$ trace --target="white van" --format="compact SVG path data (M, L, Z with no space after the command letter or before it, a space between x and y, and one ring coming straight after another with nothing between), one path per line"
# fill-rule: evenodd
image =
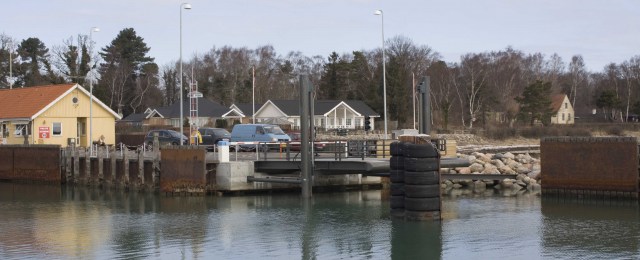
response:
M276 125L264 124L238 124L233 127L231 134L231 142L287 142L291 140L291 139L288 135L284 133L280 127ZM248 148L252 146L241 146Z

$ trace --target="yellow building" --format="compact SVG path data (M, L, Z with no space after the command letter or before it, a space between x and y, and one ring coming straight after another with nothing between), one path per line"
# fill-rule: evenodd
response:
M551 118L551 124L575 124L575 111L568 98L566 94L558 94L553 96L552 97L552 103L551 105L553 114Z
M115 144L115 121L121 117L94 96L92 107L90 103L90 93L78 84L61 84L54 85L36 86L32 87L0 90L0 144L57 144L64 147L73 142L79 146L88 146L90 137L95 141L102 140L106 144ZM92 128L92 135L88 132ZM89 126L92 121L93 127Z

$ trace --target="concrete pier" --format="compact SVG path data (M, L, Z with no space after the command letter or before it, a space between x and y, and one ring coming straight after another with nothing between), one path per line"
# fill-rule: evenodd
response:
M56 146L26 145L28 146L0 146L0 159L0 180L28 182L45 182L72 185L92 186L100 188L137 191L160 192L181 195L199 195L209 193L226 193L300 189L300 184L290 183L272 183L247 181L249 176L258 178L274 176L268 173L256 172L255 161L244 161L218 162L216 154L207 152L203 149L196 147L163 147L163 151L120 151L100 146L93 158L84 148L61 148ZM316 175L313 188L335 188L340 189L373 187L381 183L381 177L354 174L333 175L325 174ZM277 174L282 178L300 178L299 172L291 172L285 175ZM14 157L22 158L23 163L13 166ZM51 159L32 160L34 158L42 158L46 156Z

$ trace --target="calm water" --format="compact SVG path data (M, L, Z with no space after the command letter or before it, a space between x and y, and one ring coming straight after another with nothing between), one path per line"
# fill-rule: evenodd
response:
M489 192L474 194L468 191L448 195L443 198L443 222L437 223L407 222L390 218L388 200L382 199L381 191L372 191L317 194L307 203L296 194L224 197L167 197L155 195L84 189L70 189L48 186L0 183L0 259L391 259L521 259L637 259L640 254L640 216L637 202L614 203L609 201L569 201L543 198L527 193L514 196Z

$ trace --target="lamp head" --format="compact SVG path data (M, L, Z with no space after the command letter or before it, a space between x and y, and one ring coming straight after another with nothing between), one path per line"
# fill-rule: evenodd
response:
M184 9L190 10L192 7L190 3L183 3L182 6Z
M383 15L383 11L379 9L380 10L375 10L374 15Z

